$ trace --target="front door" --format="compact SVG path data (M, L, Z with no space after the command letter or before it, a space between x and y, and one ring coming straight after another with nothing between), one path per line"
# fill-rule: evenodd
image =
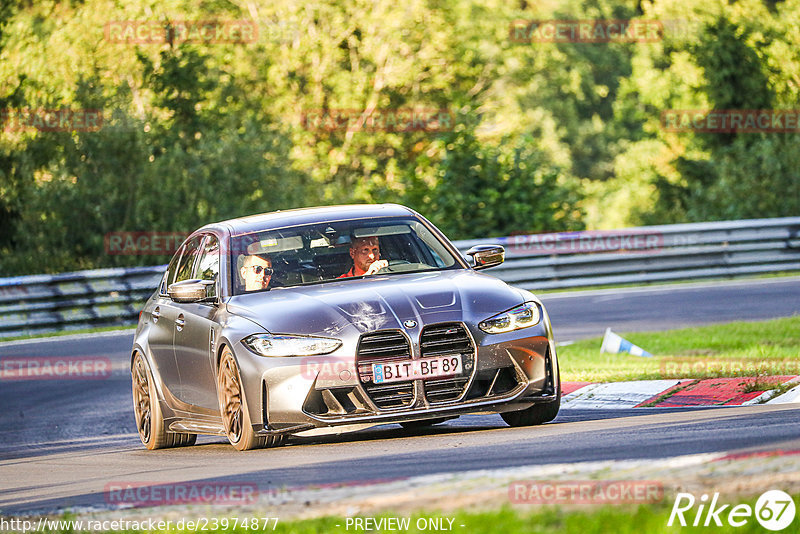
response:
M219 331L216 319L218 312L217 302L181 303L176 327L174 341L175 358L180 369L181 380L180 397L182 401L218 414L219 410L216 389L216 336ZM220 251L219 242L216 236L208 234L203 242L193 278L212 281L209 296L215 298L219 296L219 279Z

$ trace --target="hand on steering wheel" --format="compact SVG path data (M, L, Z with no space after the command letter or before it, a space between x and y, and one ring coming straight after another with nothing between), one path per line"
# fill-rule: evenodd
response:
M375 260L369 267L365 274L366 275L376 274L379 270L384 268L388 266L388 260Z

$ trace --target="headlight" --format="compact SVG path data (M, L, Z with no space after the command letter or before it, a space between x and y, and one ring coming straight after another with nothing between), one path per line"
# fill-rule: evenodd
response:
M479 328L485 332L492 334L504 333L528 327L534 326L539 323L541 317L538 305L533 302L527 302L502 313L501 313L479 323Z
M342 344L340 340L330 338L307 336L255 334L249 336L241 341L251 350L260 356L277 357L322 355L332 352L339 348Z

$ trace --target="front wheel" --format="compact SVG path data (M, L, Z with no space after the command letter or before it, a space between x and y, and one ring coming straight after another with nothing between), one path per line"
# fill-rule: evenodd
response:
M243 451L279 445L283 442L284 436L258 436L253 429L241 384L241 378L236 361L228 347L224 347L219 366L217 390L221 414L227 437L232 445L239 451Z
M399 423L403 428L408 430L412 430L424 428L440 424L450 419L451 418L436 418L432 419L421 420L405 422Z
M535 404L529 408L523 410L503 413L500 414L504 421L510 426L515 427L539 425L554 420L558 413L560 408L560 393L559 397L552 401L545 403Z
M503 413L500 414L503 419L509 426L516 427L539 425L551 421L556 418L560 408L561 394L561 382L560 367L557 367L557 373L558 377L557 386L558 397L552 401L544 403L535 404L529 408L523 410Z

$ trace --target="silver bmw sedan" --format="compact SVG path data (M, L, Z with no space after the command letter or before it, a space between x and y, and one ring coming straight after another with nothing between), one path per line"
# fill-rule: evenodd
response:
M173 256L160 284L141 312L131 356L132 388L136 422L142 442L149 449L192 445L198 433L225 436L238 451L280 445L290 435L308 436L357 430L380 424L398 423L406 427L432 425L470 413L499 413L510 426L537 425L557 417L561 393L559 370L549 317L538 297L478 271L504 262L503 247L479 244L463 256L431 222L409 208L391 204L323 207L274 212L206 225L190 235Z

